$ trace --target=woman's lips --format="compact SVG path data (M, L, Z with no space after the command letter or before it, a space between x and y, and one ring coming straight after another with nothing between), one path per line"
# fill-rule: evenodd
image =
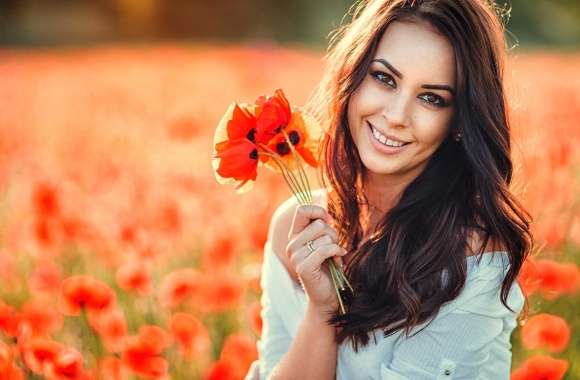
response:
M396 154L401 152L407 149L407 147L412 143L406 143L405 145L398 147L391 147L384 144L377 140L373 133L372 126L367 120L369 140L370 138L372 144L379 152L386 154Z

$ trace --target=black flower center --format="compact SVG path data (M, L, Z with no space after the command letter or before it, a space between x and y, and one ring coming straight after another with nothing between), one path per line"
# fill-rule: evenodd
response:
M258 154L257 149L253 149L249 155L249 158L254 160L258 158Z
M256 132L255 128L252 128L248 133L246 137L247 137L247 139L253 142L255 142L255 132Z
M285 142L281 142L276 145L276 152L282 156L287 154L290 152L290 148L288 144Z
M298 144L300 140L300 136L298 132L296 131L291 131L289 135L289 139L293 146Z

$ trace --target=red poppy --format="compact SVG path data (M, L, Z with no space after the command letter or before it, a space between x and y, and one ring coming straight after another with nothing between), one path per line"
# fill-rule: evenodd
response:
M160 304L165 307L173 307L183 302L199 290L201 286L201 274L197 270L189 268L176 270L165 277L160 286L159 295Z
M205 277L203 285L200 289L200 292L195 295L192 300L196 308L203 312L216 312L234 309L240 305L243 300L246 288L245 281L241 277L231 274L218 272L210 276Z
M131 260L122 265L116 272L116 281L120 288L128 292L133 292L140 295L145 295L149 293L152 287L150 272L148 267L143 261L135 260Z
M545 347L552 352L560 352L564 350L568 344L570 339L570 328L567 322L563 318L553 315L542 313L529 318L524 325L521 332L523 345L528 349L532 349L540 347Z
M230 234L219 234L211 234L211 237L205 245L202 258L203 262L203 267L207 269L221 269L230 267L234 262L237 256L238 251L236 242L237 236Z
M235 366L231 363L227 361L222 360L218 360L213 363L209 368L207 374L204 378L207 380L238 380L242 378L239 372Z
M192 357L199 357L208 353L211 346L211 343L209 333L207 329L200 320L189 314L185 313L176 313L171 318L169 324L169 328L172 334L179 345L181 355Z
M291 108L289 103L281 89L276 89L274 95L270 97L260 96L256 102L257 107L255 112L257 116L256 125L256 142L267 142L282 129L288 125L291 117Z
M315 154L317 147L319 135L317 134L314 122L306 123L304 119L306 116L297 111L292 113L292 118L289 124L284 130L290 142L299 155L303 158L306 163L313 167L317 167L318 163ZM268 144L268 148L278 154L288 168L292 170L296 168L296 164L290 147L282 131L273 137ZM281 170L275 164L269 161L269 167L277 171Z
M122 363L131 371L137 375L154 378L158 378L167 374L168 368L168 363L161 355L163 351L169 344L169 337L166 332L157 326L147 325L141 327L137 336L132 337L128 340L121 357Z
M115 309L104 313L89 314L89 321L92 327L100 336L109 352L119 352L121 349L128 332L127 323L123 311L119 309Z
M40 375L44 373L45 368L47 364L53 362L62 348L63 348L63 345L57 342L47 339L35 338L23 344L22 351L22 355L25 365L33 372Z
M253 361L258 358L257 348L254 340L245 335L239 334L231 334L225 340L219 358L220 362L227 362L234 370L237 376L236 378L243 378Z
M580 272L576 264L572 263L560 263L547 259L536 261L537 277L540 279L539 290L543 297L547 299L552 300L558 297L562 294L573 294L577 292L580 284Z
M6 304L0 300L0 331L5 333L6 335L14 337L18 335L18 318L17 314L15 310L12 306Z
M19 325L20 331L25 328L34 336L47 336L59 330L63 324L63 320L62 316L58 311L54 309L53 305L50 301L42 299L32 299L22 305L19 315Z
M128 377L120 359L111 356L100 359L98 363L98 370L99 374L102 379L121 380L127 379Z
M7 380L24 380L24 375L22 371L15 363L14 352L12 348L6 344L0 341L0 379Z
M271 157L263 153L281 151L285 157L290 151L281 131L285 130L291 134L291 140L297 151L309 164L313 165L316 161L312 152L315 143L310 141L310 137L314 136L307 128L313 131L317 130L317 123L310 117L306 123L302 113L298 111L293 112L288 101L281 89L276 89L275 94L269 97L262 96L257 99L254 105L239 105L232 103L220 121L214 135L214 150L212 164L217 182L224 184L234 184L238 193L242 193L251 189L257 176L257 170L259 162L265 163L271 161ZM294 160L287 160L291 166L295 166ZM275 163L269 167L279 170ZM284 151L284 143L288 149ZM271 148L263 148L269 144ZM276 137L276 143L271 142Z
M546 355L536 355L529 358L523 363L521 367L514 371L511 375L510 380L562 380L568 368L569 364L566 360L555 359Z
M52 361L46 363L44 374L47 380L88 380L88 375L83 368L83 358L81 353L77 349L67 347L60 350Z
M88 275L76 275L65 279L62 284L61 289L61 296L60 301L61 310L65 315L74 316L79 315L82 309L85 308L90 311L105 311L114 305L116 298L114 292L107 284Z

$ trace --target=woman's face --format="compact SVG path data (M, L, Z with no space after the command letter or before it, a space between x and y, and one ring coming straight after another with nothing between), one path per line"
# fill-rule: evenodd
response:
M454 51L448 40L436 32L427 22L413 23L395 21L388 26L380 41L372 61L363 81L352 95L348 105L348 120L350 131L363 163L373 177L396 178L414 177L422 171L431 156L449 133L449 125L454 111L455 66ZM406 143L401 147L389 147L389 139Z

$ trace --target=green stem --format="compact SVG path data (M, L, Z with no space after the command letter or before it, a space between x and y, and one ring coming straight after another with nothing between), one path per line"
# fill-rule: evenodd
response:
M290 140L286 132L283 129L282 132L285 138L286 142L289 146L291 150L292 154L297 166L301 182L306 193L310 204L312 202L312 197L310 189L310 184L308 183L308 179L303 167L300 156L299 155Z
M296 179L277 155L263 152L258 153L272 158L276 164L280 169L284 178L291 190L298 200L300 204L307 204L308 200L303 197L303 192L300 188L298 183L297 183Z

